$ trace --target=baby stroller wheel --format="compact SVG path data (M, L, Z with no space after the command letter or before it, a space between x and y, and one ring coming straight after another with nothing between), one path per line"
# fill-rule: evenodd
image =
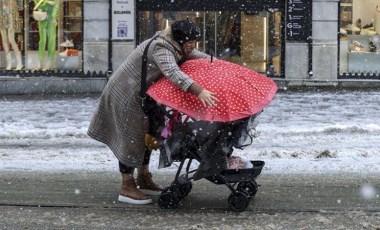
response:
M161 194L158 200L158 204L161 209L175 209L178 207L180 200L179 196L180 191L177 189L173 187L169 187L165 189L164 189Z
M229 206L233 211L237 212L241 212L245 210L248 206L250 202L250 199L248 195L243 191L237 191L236 193L232 193L229 197L228 200Z
M243 181L238 184L237 189L239 191L243 191L247 193L250 197L254 197L256 194L258 190L258 186L256 182L254 181Z

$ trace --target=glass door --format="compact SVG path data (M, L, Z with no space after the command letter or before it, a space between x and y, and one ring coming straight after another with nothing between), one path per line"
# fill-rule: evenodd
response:
M231 35L236 38L230 38L231 44L235 44L236 48L231 49L232 53L227 59L244 65L258 72L265 73L272 75L280 75L281 71L281 56L282 54L281 49L282 45L281 32L281 12L240 12L240 31L236 32L234 29ZM237 37L238 33L241 36Z
M217 58L243 65L256 71L271 76L281 76L283 47L282 29L282 16L281 11L273 11L253 12L229 11L196 11L188 12L184 11L176 12L157 12L147 11L139 12L139 29L138 44L152 36L158 30L162 30L175 20L184 19L188 18L193 21L201 28L202 34L202 41L198 42L198 49L209 54L213 54Z

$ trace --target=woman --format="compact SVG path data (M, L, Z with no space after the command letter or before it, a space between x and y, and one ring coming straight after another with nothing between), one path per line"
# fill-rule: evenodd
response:
M148 86L163 76L167 77L180 88L197 96L204 106L215 107L218 100L213 93L203 88L195 82L187 75L180 70L178 64L190 59L203 58L209 58L209 56L195 49L196 42L200 37L200 30L194 23L188 20L182 20L173 22L172 26L163 31L159 31L154 38L145 41L136 48L110 78L101 96L99 106L92 118L88 132L89 136L108 145L119 161L119 168L122 180L121 190L118 199L119 201L134 204L148 204L153 202L148 195L160 195L161 187L152 181L149 169L149 162L151 151L146 148L144 138L149 128L149 119L143 111L140 98L142 55L147 44L152 40L148 50L147 71L147 82ZM133 174L138 167L137 179L135 182Z

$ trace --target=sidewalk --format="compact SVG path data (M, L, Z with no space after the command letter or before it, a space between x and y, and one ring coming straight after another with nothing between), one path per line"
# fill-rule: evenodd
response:
M365 183L380 186L380 175L358 175L354 174L318 176L314 175L303 176L299 175L264 175L257 180L261 186L255 198L245 212L237 214L230 211L227 202L229 192L226 186L213 184L206 180L197 181L193 183L193 190L176 211L159 210L156 197L153 204L144 206L136 206L119 203L117 199L119 188L119 176L117 172L97 172L75 171L47 172L22 172L2 171L0 183L0 229L140 229L291 229L380 229L380 199L378 194L370 199L366 199L361 196L361 186ZM165 186L169 185L174 175L155 173L155 179Z
M94 78L58 77L50 76L52 77L30 77L0 76L0 95L10 95L33 94L69 94L98 93L102 92L104 87L107 82L107 78ZM380 89L380 80L356 79L341 79L332 81L330 80L320 80L311 78L309 79L292 79L274 78L279 87L280 90L301 89L315 88L326 89Z
M107 78L81 78L71 77L67 78L59 77L29 77L25 78L21 77L6 77L0 76L0 95L10 95L33 94L65 94L98 93L102 91L104 87L107 82Z

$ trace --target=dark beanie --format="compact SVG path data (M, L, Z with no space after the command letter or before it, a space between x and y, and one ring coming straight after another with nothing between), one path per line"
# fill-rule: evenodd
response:
M195 40L199 40L200 38L200 30L198 26L194 23L187 19L188 20L182 20L176 21L171 25L172 35L174 40L176 41L181 45L188 41Z

